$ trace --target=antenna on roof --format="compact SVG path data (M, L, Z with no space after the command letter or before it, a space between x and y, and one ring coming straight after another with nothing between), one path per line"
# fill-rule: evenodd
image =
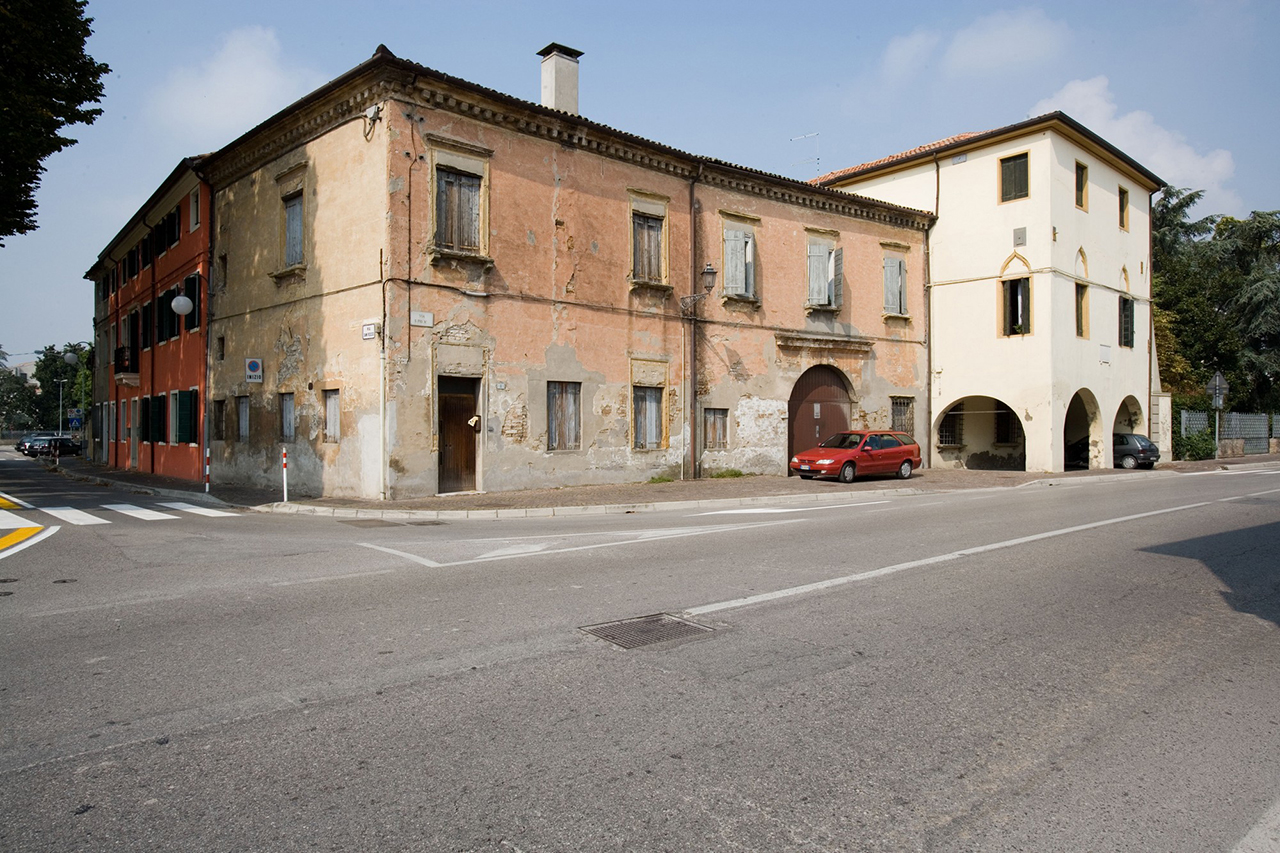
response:
M790 141L797 141L812 138L814 139L815 153L813 157L802 160L792 164L793 167L800 165L811 163L815 164L816 174L821 174L819 140L820 132L814 132L790 138Z

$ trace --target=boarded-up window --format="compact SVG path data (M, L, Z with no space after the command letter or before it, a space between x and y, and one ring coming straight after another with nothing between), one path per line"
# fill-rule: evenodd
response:
M236 396L237 410L237 433L239 441L247 441L250 433L250 426L249 421L250 415L249 396Z
M580 400L581 383L575 382L547 382L548 450L580 450L581 440Z
M663 388L658 387L633 386L633 407L634 449L657 449L661 447L662 437Z
M939 446L960 446L963 442L963 402L960 402L950 409L943 417L939 425L937 438Z
M704 412L704 445L706 450L720 450L728 448L728 410L723 408L706 408Z
M340 418L339 391L335 389L323 391L323 399L325 411L325 442L338 442L340 438Z
M633 211L633 279L644 282L663 283L662 244L663 218Z
M1119 346L1131 348L1134 346L1134 300L1121 296L1119 300Z
M279 398L280 430L280 436L283 441L293 441L295 437L295 402L293 393L280 393Z
M883 309L886 314L907 315L907 308L905 284L906 280L905 260L897 257L885 256L882 262L884 299Z
M437 168L436 225L436 246L462 251L480 251L480 194L482 179L478 176L444 168Z
M1015 444L1021 442L1023 438L1022 427L1020 421L1012 409L1002 402L996 400L995 423L995 443L1000 444Z
M914 435L914 397L891 397L891 414L892 420L891 429L898 432Z
M1030 298L1029 277L1002 281L1002 301L1003 305L1002 332L1005 336L1027 335L1031 332Z
M303 239L303 198L301 192L284 199L285 231L285 249L284 266L289 267L300 265L304 262Z
M725 276L724 291L726 295L748 298L755 298L755 241L753 232L745 227L726 228L724 235Z
M1024 153L1000 160L1000 174L1001 178L1000 193L1001 202L1005 202L1028 197L1029 193L1028 168L1028 155Z
M225 440L226 431L225 426L226 411L225 400L216 400L212 401L213 407L211 420L212 422L213 440L217 441L221 441Z

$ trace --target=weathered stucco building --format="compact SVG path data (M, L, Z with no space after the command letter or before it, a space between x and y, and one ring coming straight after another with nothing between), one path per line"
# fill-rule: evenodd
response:
M1053 113L983 133L968 133L821 177L815 183L934 212L939 216L929 241L934 465L1060 471L1078 450L1090 467L1111 467L1113 433L1146 432L1169 449L1169 405L1160 391L1151 328L1150 195L1165 184L1142 165L1064 113Z
M578 52L554 44L543 51L543 105L517 99L397 58L385 49L211 156L202 170L214 189L209 382L211 446L215 481L278 483L281 449L289 449L290 487L312 494L399 498L447 492L634 481L727 469L782 474L791 454L848 425L910 428L927 447L925 239L932 215L692 155L583 119L577 113Z

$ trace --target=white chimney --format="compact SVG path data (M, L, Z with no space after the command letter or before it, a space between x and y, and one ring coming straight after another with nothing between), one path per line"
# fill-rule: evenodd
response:
M556 43L552 43L537 53L543 57L541 64L541 104L547 107L578 115L578 58L584 53Z

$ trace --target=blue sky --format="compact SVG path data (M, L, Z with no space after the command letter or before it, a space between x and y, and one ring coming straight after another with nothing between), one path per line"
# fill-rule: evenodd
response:
M39 231L8 239L0 254L0 340L13 365L40 346L90 339L92 290L82 277L97 255L183 156L215 150L290 102L369 57L380 42L407 59L534 102L539 98L538 50L553 40L582 50L580 111L588 118L689 151L799 178L871 160L960 132L992 129L1061 108L1176 185L1207 190L1199 215L1280 209L1280 175L1273 150L1280 135L1280 65L1273 52L1280 35L1280 4L1270 0L1172 0L1057 3L917 2L700 3L505 2L224 0L216 4L147 0L91 0L91 54L112 66L98 123L70 130L79 144L51 158L39 195Z

